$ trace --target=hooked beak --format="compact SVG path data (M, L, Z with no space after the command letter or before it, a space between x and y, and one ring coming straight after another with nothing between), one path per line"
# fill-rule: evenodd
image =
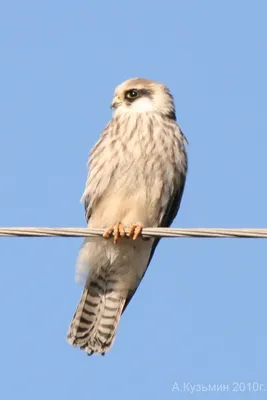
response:
M116 108L121 104L121 99L119 98L121 97L115 96L112 101L110 107L115 109Z

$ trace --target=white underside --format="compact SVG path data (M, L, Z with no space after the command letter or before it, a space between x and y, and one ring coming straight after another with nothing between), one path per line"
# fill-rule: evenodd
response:
M152 137L148 127L152 117L143 114L135 133L136 117L134 113L121 122L122 131L124 135L114 143L112 132L103 139L103 150L92 164L84 196L90 199L92 206L92 213L88 225L90 227L107 228L120 222L126 227L138 223L146 227L158 226L160 217L168 205L172 194L175 180L177 175L174 155L177 151L177 159L179 160L178 149L174 147L175 142L174 138L179 134L179 128L174 127L169 134L162 130L160 117L155 117L155 127ZM118 245L114 244L112 238L108 240L101 238L89 238L86 239L78 257L76 275L77 281L82 282L98 273L101 268L107 268L120 276L120 286L118 290L126 292L130 289L134 289L145 271L153 243L153 239L149 241L126 239L120 239ZM140 99L139 107L147 107L148 103ZM99 171L98 162L104 162L104 168Z

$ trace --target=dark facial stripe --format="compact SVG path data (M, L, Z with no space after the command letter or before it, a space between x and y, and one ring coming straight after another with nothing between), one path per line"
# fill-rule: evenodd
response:
M146 89L136 89L138 93L138 96L133 98L131 98L125 97L125 100L129 103L133 103L133 102L141 97L147 97L151 99L152 99L152 90ZM128 92L127 90L126 94Z
M152 98L152 90L148 89L142 89L138 90L138 91L141 96L145 96L149 98Z

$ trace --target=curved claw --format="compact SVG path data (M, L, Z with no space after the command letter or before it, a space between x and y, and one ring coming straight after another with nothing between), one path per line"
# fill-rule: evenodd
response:
M133 240L135 240L140 236L141 236L142 231L143 227L141 224L132 224L130 228L129 235L129 236L133 238Z
M118 223L113 226L106 229L103 235L104 238L109 239L113 233L114 237L114 244L117 244L119 238L121 237L121 238L125 237L126 233L124 228L122 224L120 223Z

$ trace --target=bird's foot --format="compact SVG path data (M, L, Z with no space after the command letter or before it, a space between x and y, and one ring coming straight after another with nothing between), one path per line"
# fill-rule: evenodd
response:
M132 237L134 241L135 240L140 236L141 236L142 231L143 227L141 224L132 224L130 228L129 235L129 237Z
M115 225L106 229L103 235L104 238L109 239L113 233L114 239L114 244L117 244L119 238L121 237L121 238L125 237L126 233L124 228L122 224L120 223L119 223Z

